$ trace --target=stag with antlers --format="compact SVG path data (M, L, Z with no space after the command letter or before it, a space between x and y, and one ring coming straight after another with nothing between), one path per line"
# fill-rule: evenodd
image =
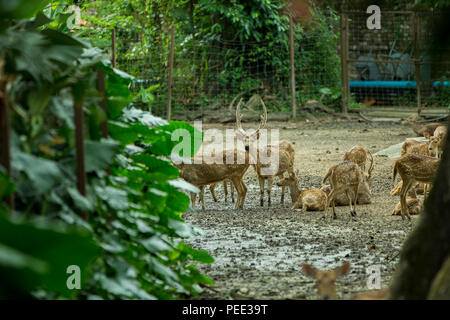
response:
M271 206L271 191L274 177L284 178L284 173L288 171L289 175L294 173L295 150L293 146L290 142L283 140L276 144L267 145L259 148L255 145L260 137L260 130L264 128L267 122L267 109L263 100L260 99L264 111L261 117L261 121L257 130L253 132L249 133L243 129L241 124L242 114L240 113L240 109L243 99L241 98L236 108L236 135L238 139L242 141L247 152L256 149L256 155L254 155L254 159L256 159L256 163L252 164L257 174L260 188L260 205L264 206L264 190L265 180L268 180L268 188L267 192L268 198L268 206ZM284 204L285 185L282 186L281 203ZM261 161L262 155L269 161Z

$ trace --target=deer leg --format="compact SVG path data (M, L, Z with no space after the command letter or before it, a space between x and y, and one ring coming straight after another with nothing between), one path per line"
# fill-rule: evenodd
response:
M353 212L353 208L352 201L353 203L353 198L350 194L350 190L346 190L345 193L349 201L350 210L350 214L353 218L354 214Z
M200 200L202 205L202 210L205 210L204 192L204 186L202 186L200 190L201 190L199 198L199 202Z
M268 196L268 205L270 208L271 204L271 190L273 182L273 176L270 176L268 179L268 188L267 192Z
M195 209L196 205L196 197L197 197L196 193L192 193L190 194L191 204L192 208Z
M217 200L215 192L215 188L216 184L211 184L209 187L212 197L214 202L217 202Z
M235 202L234 193L234 189L235 189L233 184L230 179L229 183L230 181L230 190L232 201L233 204Z
M284 205L284 197L285 191L285 187L284 184L281 188L281 204ZM280 179L280 180L284 178L284 174L277 177Z
M241 177L240 181L243 192L243 195L241 201L241 209L243 209L244 204L247 191L247 188L242 179Z
M258 179L260 188L260 206L263 206L264 202L264 187L265 179L263 177L259 176L258 175Z
M227 184L227 180L225 180L222 182L224 191L225 198L225 202L227 202L228 195Z
M411 181L406 182L404 179L403 182L402 188L400 192L401 213L402 219L405 219L405 215L409 220L411 219L409 213L409 211L407 207L406 198L408 192L413 182Z
M359 184L357 185L356 186L353 191L353 200L354 202L353 211L355 217L357 215L356 210L357 201L358 195Z
M235 209L239 209L240 208L240 204L243 193L243 190L239 180L239 178L235 177L232 178L232 183L233 183L237 191L237 198L235 206Z
M328 208L329 207L331 202L333 201L333 213L334 211L334 195L335 191L333 188L328 196L327 202L325 207L324 212L323 218L326 218L327 214Z

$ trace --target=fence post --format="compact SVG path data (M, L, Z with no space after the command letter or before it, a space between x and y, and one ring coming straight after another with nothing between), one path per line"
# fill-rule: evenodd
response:
M349 86L348 63L348 17L347 13L341 12L340 19L340 26L341 64L341 70L342 92L342 111L345 115L347 113L349 105L349 99L350 93Z
M1 155L1 163L5 170L7 175L12 178L11 160L10 147L10 133L11 127L10 120L8 99L7 90L7 79L1 79L6 77L3 72L4 62L4 58L0 62L0 128L0 133ZM12 212L14 209L14 194L10 194L6 199L7 204Z
M116 66L116 30L117 30L115 26L112 31L112 36L111 34L112 42L112 65L114 69Z
M296 119L296 93L295 72L295 57L294 46L293 25L293 18L291 14L289 14L289 31L290 53L290 58L291 80L291 97L292 111L292 115L294 122Z
M76 163L77 185L78 190L81 195L86 196L86 181L87 181L85 169L85 157L84 134L84 130L83 126L84 118L83 110L84 98L77 97L77 93L73 95L74 101L75 130L76 154ZM80 212L80 216L87 221L88 217L87 212Z
M170 30L171 36L170 44L169 61L169 65L168 86L168 96L167 115L167 120L171 120L171 111L172 99L173 71L174 55L175 25L172 25Z
M412 15L413 36L414 56L414 67L416 86L416 90L417 110L419 117L421 113L421 88L420 77L421 79L420 70L421 65L420 62L419 47L418 45L419 41L419 37L420 19L418 14L415 11Z

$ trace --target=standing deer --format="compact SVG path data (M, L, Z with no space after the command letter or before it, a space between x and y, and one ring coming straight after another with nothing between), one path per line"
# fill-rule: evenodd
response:
M326 193L319 189L312 188L305 190L300 190L298 187L297 177L295 173L292 173L287 177L277 183L278 186L284 186L289 188L292 202L293 204L292 209L300 207L302 212L309 211L319 211L323 210L327 202L327 197Z
M353 146L349 151L344 154L343 161L350 161L355 163L360 167L363 172L365 171L365 166L367 158L367 154L364 148L360 146Z
M183 163L177 166L180 170L180 177L200 188L206 185L217 183L226 179L231 180L235 187L238 195L235 207L237 209L242 209L245 201L247 189L243 181L243 177L250 164L249 159L249 153L235 149L233 150L226 150L221 152L223 163L206 163L203 159L202 163ZM195 194L190 197L192 205L195 209L196 196ZM233 159L232 163L226 163L232 159ZM238 161L241 159L245 161Z
M282 140L276 145L272 144L261 148L256 148L256 164L252 165L257 173L260 190L260 205L264 206L264 188L265 180L268 180L268 188L267 192L268 198L268 206L271 206L271 191L274 177L283 178L286 171L290 174L294 172L293 168L295 157L295 150L292 144L288 141ZM263 100L261 98L260 100L263 107L264 113L261 117L261 122L258 128L255 132L249 134L243 129L241 124L242 114L240 114L240 108L242 101L241 97L236 109L236 136L244 143L245 151L250 151L250 147L256 143L260 136L260 130L264 128L267 121L267 110ZM261 160L261 155L265 155L268 159L272 159L274 154L277 154L278 164L270 162L264 164ZM285 187L282 185L281 202L283 205L284 201ZM269 169L273 167L275 164L277 168L275 171Z
M403 182L400 193L401 213L402 219L405 219L405 215L410 220L410 216L407 209L406 196L411 187L416 182L422 182L428 184L432 183L440 163L439 159L434 158L429 156L412 153L407 153L395 161L392 173L392 181L395 182L396 175L399 174Z
M365 175L361 170L357 164L349 161L345 161L331 167L323 179L322 183L325 184L326 180L330 180L331 190L328 196L328 201L324 211L324 215L323 218L326 218L329 205L332 204L333 212L333 218L336 218L335 205L335 197L340 193L345 193L348 199L350 207L350 216L356 216L356 206L359 187L361 183L364 183Z
M230 184L230 194L231 192L232 203L236 202L235 201L234 196L234 189L233 184L230 179L226 179L222 181L225 197L225 202L227 202L228 196L228 191L227 184ZM215 187L218 183L213 183L209 185L209 189L212 196L214 202L218 202L215 192ZM201 186L200 189L199 202L203 203L202 204L202 208L204 209L205 208L204 197L204 186Z
M445 126L440 126L438 127L437 127L432 137L430 137L430 141L429 145L430 155L434 154L437 158L441 158L445 145L447 129Z
M303 264L302 267L303 273L307 276L316 279L318 295L320 299L325 300L336 300L338 299L336 291L336 279L345 275L349 272L350 268L349 262L345 262L340 266L330 270L325 270L325 271L317 269L308 264Z

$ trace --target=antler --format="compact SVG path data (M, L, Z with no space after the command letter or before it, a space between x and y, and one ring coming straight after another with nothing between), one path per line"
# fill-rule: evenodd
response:
M368 152L370 156L371 163L369 168L368 171L368 178L370 181L371 177L371 174L374 166L374 162L373 157L370 151L368 149Z
M242 115L240 113L240 107L243 100L243 98L241 98L237 106L236 111L236 128L238 129L242 129L241 121Z
M262 115L261 116L261 122L257 130L258 133L259 131L259 130L264 128L266 124L267 120L267 110L264 102L260 97L260 100L262 104L264 110L264 114Z

